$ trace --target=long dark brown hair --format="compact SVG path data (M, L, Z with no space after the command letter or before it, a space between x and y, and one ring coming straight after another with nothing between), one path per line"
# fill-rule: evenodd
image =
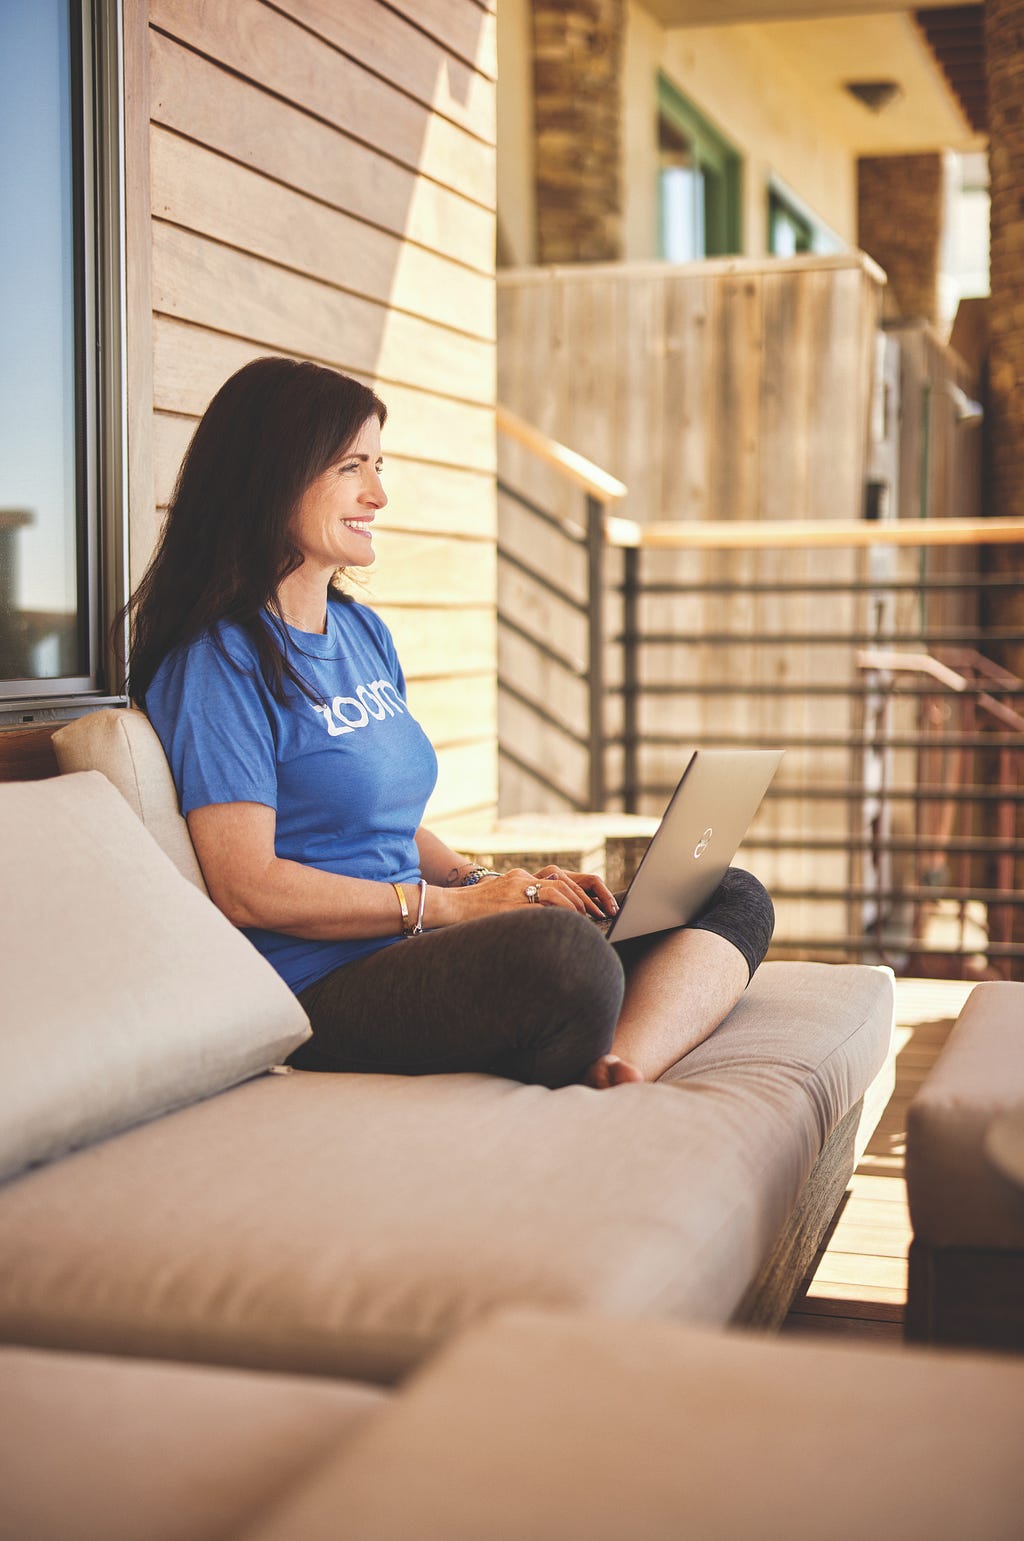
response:
M322 473L342 459L368 419L386 420L386 407L367 386L336 371L307 362L267 356L245 365L220 387L198 425L179 472L160 541L148 569L124 611L130 620L129 691L141 706L160 663L173 650L210 630L216 642L218 621L235 622L251 636L265 680L277 699L284 700L286 679L308 693L308 688L282 649L283 625L266 624L265 614L282 579L302 564L303 557L288 536L292 518L305 491ZM346 595L332 584L329 598L344 602Z

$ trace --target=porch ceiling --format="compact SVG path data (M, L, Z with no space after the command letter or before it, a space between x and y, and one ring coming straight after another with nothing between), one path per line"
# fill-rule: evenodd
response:
M983 149L986 140L974 130L910 10L884 9L875 1L858 14L820 16L816 19L764 19L741 26L770 49L794 87L794 109L804 113L832 138L859 155L883 155L946 149L965 151ZM716 20L761 3L764 12L798 4L797 0L726 0L689 0L685 7L680 0L644 0L652 13L658 8L686 11L691 23L696 11L717 7ZM881 112L873 112L846 90L846 82L896 81L902 94ZM672 27L671 36L685 49L689 27ZM819 12L827 0L814 0Z
M643 7L666 27L707 25L749 21L772 21L786 19L811 19L857 15L907 12L913 9L905 0L639 0ZM933 7L946 7L962 4L964 0L930 0Z

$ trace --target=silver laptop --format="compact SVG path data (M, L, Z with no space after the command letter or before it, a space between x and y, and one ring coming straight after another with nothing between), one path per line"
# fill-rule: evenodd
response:
M757 810L781 760L783 750L700 750L693 751L659 826L644 855L616 916L603 924L607 940L617 942L684 925L698 914L718 887Z

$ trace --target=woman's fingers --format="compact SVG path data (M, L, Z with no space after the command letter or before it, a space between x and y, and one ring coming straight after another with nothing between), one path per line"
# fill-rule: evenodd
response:
M542 869L538 876L548 881L558 881L565 885L565 890L572 893L576 901L575 908L599 918L615 915L619 906L604 881L595 874L567 873L555 866L549 866Z
M474 913L484 914L529 904L572 909L579 913L600 917L615 913L614 900L601 880L593 875L567 873L558 867L548 866L533 874L523 869L512 869L504 874L473 886L465 891L465 903ZM593 899L584 885L593 885ZM602 908L606 897L611 909Z

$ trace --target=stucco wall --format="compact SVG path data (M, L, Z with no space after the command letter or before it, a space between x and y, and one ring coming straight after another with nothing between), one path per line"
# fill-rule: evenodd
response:
M773 172L837 235L853 244L856 230L856 160L848 147L822 133L819 123L799 110L804 86L790 59L756 26L664 30L639 4L630 4L627 25L624 106L624 141L625 259L642 260L657 256L657 76L661 69L693 105L736 147L743 159L743 248L745 255L760 256L767 250L767 183Z

